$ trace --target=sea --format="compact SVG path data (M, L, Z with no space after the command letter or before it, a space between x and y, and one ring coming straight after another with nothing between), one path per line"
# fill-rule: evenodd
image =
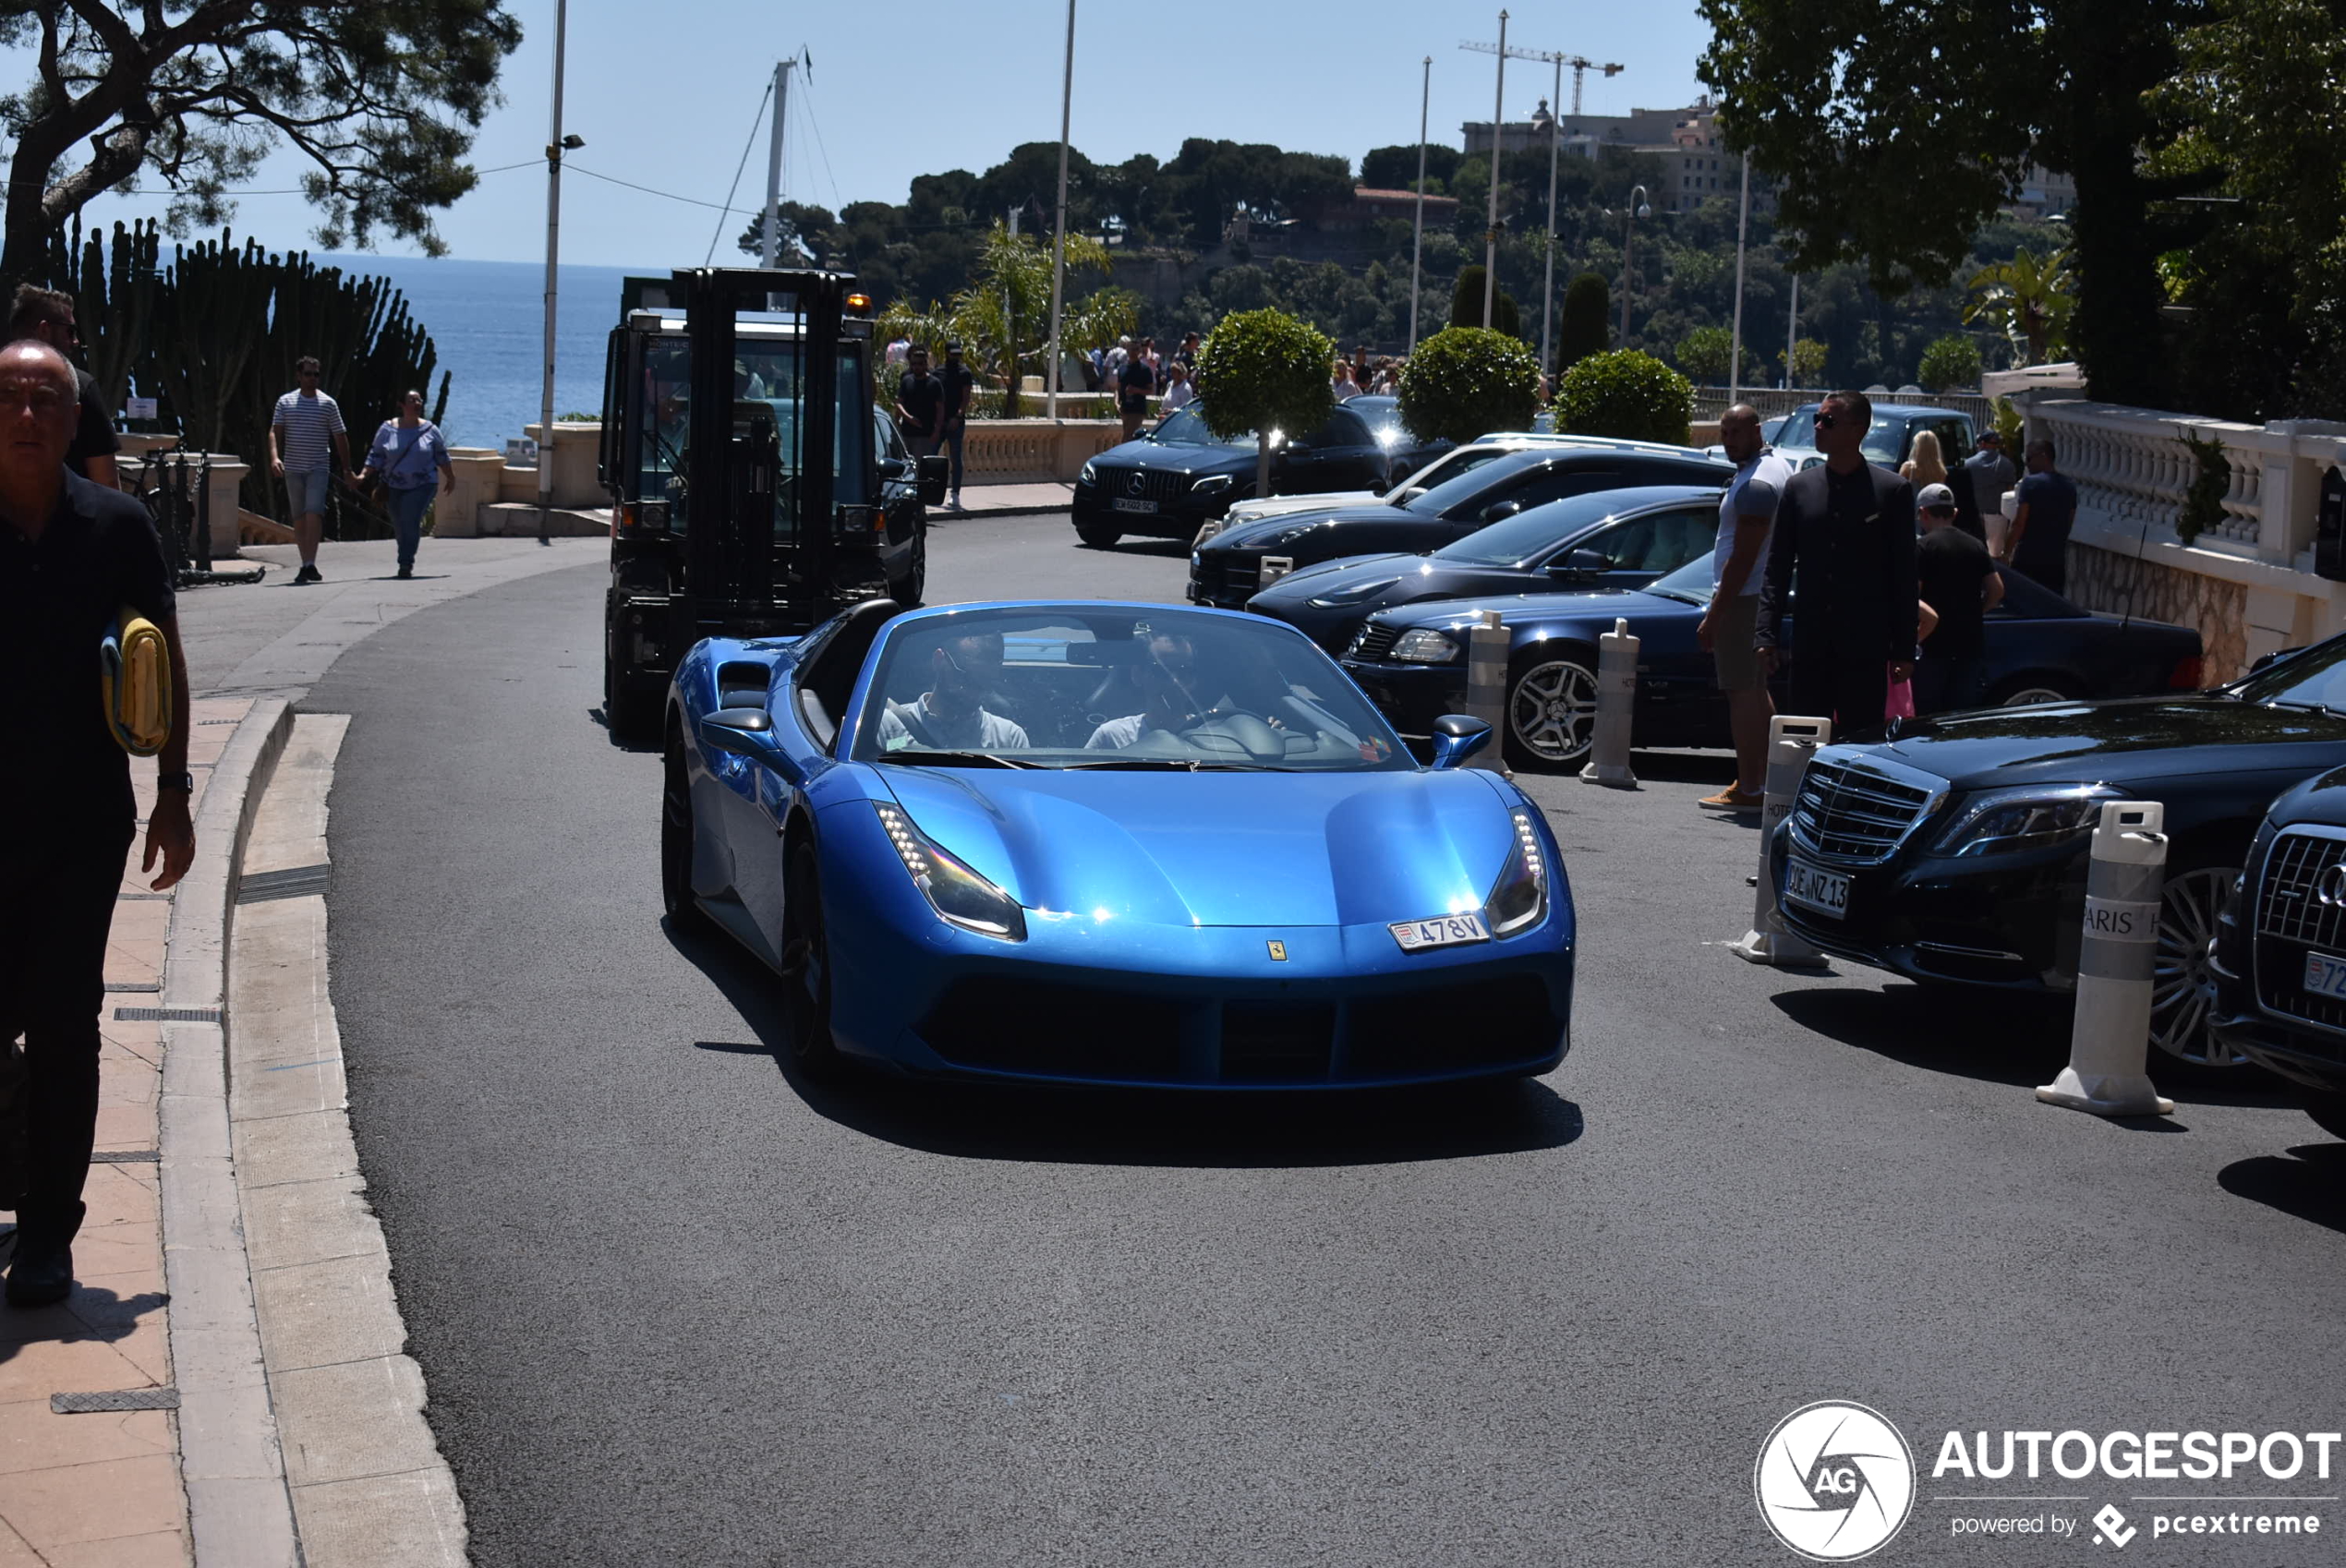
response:
M416 319L434 341L439 368L425 392L428 404L437 396L440 370L452 377L443 428L451 445L501 448L540 416L543 338L543 263L320 253L313 258L320 264L386 277L403 292ZM627 275L664 275L671 268L650 265L629 268L562 264L558 271L555 370L555 414L600 413L607 334L618 322L622 281ZM345 410L353 428L373 427L368 411Z

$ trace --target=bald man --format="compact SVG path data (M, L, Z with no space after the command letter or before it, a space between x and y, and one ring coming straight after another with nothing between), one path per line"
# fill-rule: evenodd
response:
M1725 696L1737 763L1736 783L1698 803L1705 809L1738 812L1759 811L1764 804L1767 738L1772 710L1767 669L1755 645L1763 571L1782 490L1793 471L1765 442L1757 409L1738 403L1723 415L1719 430L1724 454L1738 466L1722 500L1713 557L1714 594L1697 632L1699 644L1713 654L1716 681Z
M168 641L175 728L162 753L143 863L158 891L177 883L194 856L187 745L188 685L174 610L173 585L155 530L139 501L68 471L65 459L79 422L77 379L69 363L49 344L23 338L0 350L0 802L11 840L0 862L0 1043L23 1040L21 1119L11 1128L23 1147L22 1192L0 1192L18 1215L18 1242L4 1292L10 1307L40 1307L64 1300L72 1287L71 1244L80 1224L99 1093L99 1017L110 921L137 826L129 765L101 709L100 642L126 608L155 622Z

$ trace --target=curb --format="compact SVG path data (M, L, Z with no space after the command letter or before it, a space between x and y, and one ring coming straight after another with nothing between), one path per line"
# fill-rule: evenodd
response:
M162 984L163 1057L159 1111L163 1231L171 1358L179 1393L180 1471L187 1494L193 1553L198 1568L291 1568L301 1561L275 1417L266 1382L231 1143L227 1099L225 996L233 897L259 800L292 732L291 703L274 696L255 702L216 762L194 821L200 852L172 902ZM187 1019L182 1009L208 1012L213 1021Z

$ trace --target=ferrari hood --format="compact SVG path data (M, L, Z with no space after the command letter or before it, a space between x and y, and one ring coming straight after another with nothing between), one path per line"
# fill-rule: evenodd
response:
M1493 785L1476 772L1338 774L1102 772L889 767L881 775L922 832L1045 918L1112 919L1179 926L1331 926L1418 919L1480 907L1502 871L1513 834L1509 814Z

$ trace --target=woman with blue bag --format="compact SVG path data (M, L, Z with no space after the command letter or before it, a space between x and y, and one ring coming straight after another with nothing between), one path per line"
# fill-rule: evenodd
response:
M411 578L423 517L436 488L445 494L454 488L454 475L445 440L438 428L422 415L424 401L419 391L405 393L399 416L383 423L375 434L366 464L355 480L362 490L378 480L388 488L388 505L398 542L398 578Z

